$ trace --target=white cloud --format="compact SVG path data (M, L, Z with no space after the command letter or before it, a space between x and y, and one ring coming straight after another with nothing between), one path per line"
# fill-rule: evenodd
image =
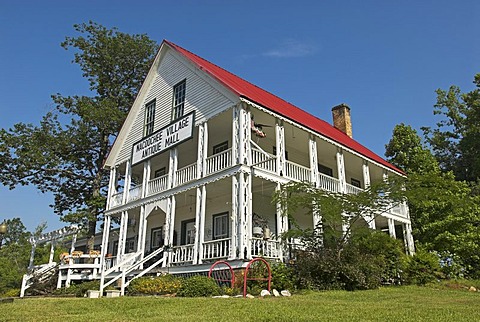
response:
M284 41L278 46L261 54L264 56L282 58L304 57L307 56L312 55L317 51L317 47L310 43L297 40L293 39L288 39Z

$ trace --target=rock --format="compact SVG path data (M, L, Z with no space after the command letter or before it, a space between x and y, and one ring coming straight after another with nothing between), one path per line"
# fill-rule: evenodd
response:
M275 297L281 296L280 295L280 293L275 289L273 289L272 292Z
M222 295L218 296L212 296L212 298L228 298L231 296L227 295Z
M287 290L282 290L281 293L282 296L289 297L291 296L291 293Z
M469 289L469 291L473 292L477 292L477 289L473 286L472 285Z
M250 294L248 294L247 293L246 298L254 298L254 296Z
M260 294L261 297L267 296L271 296L271 293L267 290L262 290Z
M241 294L233 296L235 298L243 298L243 296L244 295Z

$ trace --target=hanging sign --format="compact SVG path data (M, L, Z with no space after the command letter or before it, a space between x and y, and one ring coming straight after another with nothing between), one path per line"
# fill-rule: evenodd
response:
M192 112L183 117L176 120L169 125L149 135L133 145L132 154L132 165L139 163L156 155L185 141L193 137L194 122L195 122L194 112Z

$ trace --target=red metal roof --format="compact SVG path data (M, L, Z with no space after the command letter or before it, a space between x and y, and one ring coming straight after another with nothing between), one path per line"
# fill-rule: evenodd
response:
M175 44L166 40L163 41L180 53L200 68L236 94L264 107L312 130L358 153L399 173L404 174L404 172L394 166L341 131L324 121L280 98L258 87L214 64Z

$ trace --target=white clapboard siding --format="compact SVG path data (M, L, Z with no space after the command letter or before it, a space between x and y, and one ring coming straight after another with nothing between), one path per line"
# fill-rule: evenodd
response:
M183 63L182 59L178 58L178 53L168 51L163 57L156 71L154 71L156 74L141 104L141 108L139 109L134 122L124 141L115 163L120 164L124 162L130 157L133 144L138 141L143 137L143 132L145 112L144 108L145 104L156 98L156 107L154 131L166 126L171 122L173 86L185 79L186 79L186 100L183 114L187 114L194 110L196 114L196 124L203 122L213 116L231 107L234 103L213 86L207 82L208 76L201 77L196 73L204 73L195 69L192 65Z

